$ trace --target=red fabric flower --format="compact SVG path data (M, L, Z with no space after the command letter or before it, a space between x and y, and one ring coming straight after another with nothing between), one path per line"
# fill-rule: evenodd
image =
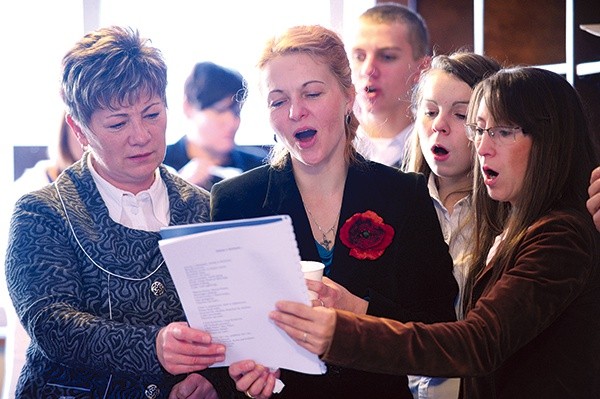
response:
M358 259L374 260L380 257L386 249L391 243L395 233L391 226L384 223L382 218L374 212L369 210L363 213L357 213L348 219L341 228L339 234L342 243L350 248L350 255Z

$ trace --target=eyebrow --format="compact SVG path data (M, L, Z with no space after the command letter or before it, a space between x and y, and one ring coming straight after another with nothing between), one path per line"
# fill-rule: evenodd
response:
M316 84L320 84L324 85L327 84L323 81L317 80L309 80L301 85L302 88L306 88L308 85L316 83ZM281 93L284 91L280 89L274 89L269 92L269 96L271 94L277 93Z
M155 102L150 104L144 108L143 108L142 112L146 112L147 111L152 107L156 105L160 105L161 103L161 101L157 101Z
M386 47L376 48L375 50L376 52L389 51L398 51L402 52L403 50L402 48L395 46L388 46L390 47ZM362 47L353 47L352 50L352 52L361 51L367 51Z
M467 101L459 101L453 102L452 106L457 105L468 105L469 103L468 99Z
M469 103L468 99L467 101L456 101L451 104L452 108L453 107L457 105L468 105ZM427 102L435 103L437 105L439 104L438 101L437 101L433 99L423 98L422 101Z
M148 105L142 109L142 113L146 112L152 107L160 104L160 101L156 101ZM117 113L108 115L107 118L116 117L126 117L130 114L126 112L122 112L124 113Z

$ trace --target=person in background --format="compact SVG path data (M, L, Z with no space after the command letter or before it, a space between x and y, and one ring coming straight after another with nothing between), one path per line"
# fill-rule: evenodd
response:
M178 171L179 175L190 182L210 190L214 183L223 179L238 175L242 172L262 165L266 154L253 153L245 150L235 144L235 137L240 125L240 115L246 91L246 82L238 72L209 62L196 63L185 83L184 113L189 123L188 133L174 144L168 145L164 163Z
M132 29L113 26L88 33L69 50L63 59L61 94L66 106L66 120L82 147L87 148L80 161L63 171L53 183L23 196L16 203L10 226L10 240L6 256L6 274L9 293L19 318L31 340L16 391L16 397L64 397L167 398L173 385L185 377L186 373L199 371L224 358L224 346L212 342L209 333L189 328L173 283L158 248L159 229L165 225L205 222L209 217L209 197L205 191L168 172L161 164L165 153L167 69L161 53ZM208 398L216 398L215 387L203 376L198 385Z
M216 184L211 191L211 219L215 221L283 214L291 215L301 259L324 262L326 268L324 282L306 281L309 289L319 294L313 305L343 309L405 321L435 322L455 319L453 303L457 293L457 286L452 274L452 262L442 235L423 176L368 161L356 152L353 145L357 124L352 112L355 95L349 64L342 41L335 33L321 26L296 26L267 42L259 62L261 89L277 139L270 164ZM411 398L406 376L393 376L376 372L366 372L329 365L326 375L316 376L281 370L280 377L285 386L278 398L346 398L350 397ZM273 379L262 380L264 367L249 360L233 364L229 369L239 391L251 396L267 397L271 395Z
M65 169L81 158L83 151L74 134L72 134L70 129L63 114L61 118L60 125L56 139L48 148L48 159L40 160L31 168L26 169L22 175L16 180L13 186L13 192L17 197L34 189L40 188L56 180L59 174Z
M270 317L298 344L334 364L387 373L462 377L462 398L600 398L598 375L600 364L600 237L585 207L590 174L599 161L581 101L576 91L562 76L547 70L531 67L520 67L499 71L476 86L469 106L467 134L476 147L477 161L474 171L474 205L476 221L473 265L465 292L469 300L464 319L450 323L406 323L320 307L312 308L300 303L280 302Z
M597 167L592 173L590 179L589 194L589 198L587 202L587 207L590 213L593 217L596 228L600 231L600 167Z
M450 55L437 55L432 58L429 68L422 73L413 93L412 107L415 118L415 134L412 139L410 156L404 161L409 164L402 167L407 170L424 174L428 181L428 188L435 207L445 240L452 256L454 265L454 276L460 286L455 307L458 320L463 317L463 303L462 298L467 277L471 239L474 227L471 198L473 181L474 147L465 134L465 123L470 96L475 85L486 77L500 70L501 65L491 58L469 52L458 52ZM458 398L459 380L442 378L409 376L411 391L416 399L454 399Z
M400 4L391 2L378 4L361 14L356 32L349 35L346 41L350 56L353 80L356 90L355 112L360 124L357 137L357 150L368 159L391 166L400 166L407 151L409 140L413 130L411 108L411 92L421 70L426 66L429 59L429 36L425 22L419 14Z

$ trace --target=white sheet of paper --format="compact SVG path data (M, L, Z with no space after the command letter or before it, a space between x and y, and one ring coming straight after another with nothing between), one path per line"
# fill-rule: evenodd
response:
M190 326L210 332L214 342L226 344L226 360L212 367L227 366L236 361L250 359L273 369L284 368L310 374L321 374L325 372L325 366L318 357L298 345L271 321L268 315L278 300L289 300L310 304L308 292L300 267L300 259L291 221L288 216L280 216L267 223L264 218L250 219L234 222L235 227L219 228L232 225L227 223L217 222L203 227L217 229L193 234L194 225L171 231L163 236L173 237L159 241L159 246L177 289Z

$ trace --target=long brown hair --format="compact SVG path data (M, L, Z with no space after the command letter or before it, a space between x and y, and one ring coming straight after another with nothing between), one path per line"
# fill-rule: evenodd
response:
M495 201L488 196L479 167L474 168L474 207L476 218L474 260L468 281L465 303L471 299L469 292L476 277L486 265L486 258L496 236L503 232L504 238L490 262L502 265L510 261L526 231L536 220L555 209L570 209L588 216L585 208L589 175L600 159L593 141L580 98L574 88L561 76L549 71L532 67L518 67L503 70L477 85L469 105L468 120L474 122L479 104L484 101L495 121L521 126L523 134L532 137L532 145L522 190L518 200L512 206L508 203ZM501 267L496 267L492 280L499 278Z

